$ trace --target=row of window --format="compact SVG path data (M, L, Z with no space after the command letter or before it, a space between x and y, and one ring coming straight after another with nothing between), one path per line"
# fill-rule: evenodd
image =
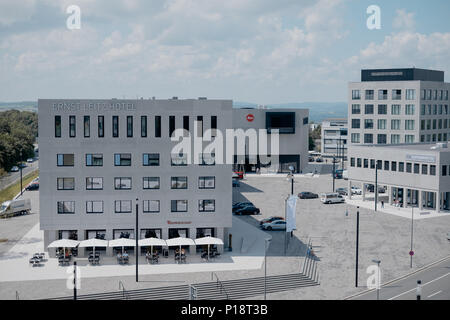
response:
M377 107L377 114L382 115L387 115L388 113L388 105L386 104L378 104ZM393 115L400 115L401 113L401 107L403 107L399 104L392 104L390 110L390 114ZM414 115L415 113L415 105L413 104L406 104L405 107L404 114L407 115ZM364 114L374 114L375 106L372 104L365 104L364 107ZM361 114L361 105L359 104L352 104L352 108L351 113L354 114ZM446 105L446 110L448 109Z
M160 166L160 153L146 153L142 155L142 166ZM132 162L132 155L129 153L121 153L119 154L114 154L114 166L131 166ZM72 167L74 166L75 154L57 154L57 166ZM103 154L85 154L86 166L103 166ZM171 154L171 166L188 166L188 161L187 154ZM199 165L215 165L215 153L209 154L199 154Z
M374 142L374 134L364 134L363 137L363 143L368 144L373 144ZM387 144L387 134L377 134L376 136L377 140L376 143L379 144ZM391 134L391 139L390 143L393 144L399 144L403 142L399 141L401 140L401 135L397 134ZM352 133L351 136L351 142L354 143L361 143L361 134L357 133ZM414 143L414 135L404 135L404 139L403 143L410 143Z
M447 120L449 119L429 119L425 120L421 120L421 123L420 130L428 130L443 129L448 129L446 128L450 127L450 121Z
M427 104L429 105L422 104L421 107L421 115L448 115L450 111L448 105L441 105L433 104L435 105Z
M443 90L421 89L421 100L448 100L448 90ZM404 100L416 100L416 89L405 89L404 92ZM391 100L402 100L403 89L393 89L391 92ZM385 89L379 89L377 92L377 96L378 100L388 100L389 90ZM364 91L364 96L365 100L375 100L375 90L368 89ZM352 100L361 100L361 90L356 89L352 91Z
M436 165L421 164L408 162L386 161L370 159L360 158L353 158L353 156L350 160L350 167L366 168L375 169L375 165L380 170L396 172L402 172L418 174L436 176ZM449 171L446 165L442 165L442 169L441 172L442 176L446 176Z
M132 190L132 177L114 177L114 186L115 190ZM75 190L75 177L61 177L57 179L57 190ZM86 190L103 190L103 177L86 177ZM202 176L198 178L198 189L215 189L215 176ZM179 177L171 177L171 189L188 189L188 177L184 176ZM160 177L143 177L143 190L152 189L160 189Z
M86 201L86 214L100 214L104 213L104 202L101 200L94 200L90 201ZM114 213L132 213L132 200L114 200ZM57 201L57 214L75 214L75 201ZM160 200L143 200L142 213L160 213ZM198 200L198 212L215 212L215 200L211 199L205 200ZM188 200L171 200L171 212L188 212Z
M83 135L86 139L91 137L91 116L85 115L83 118ZM148 137L148 123L150 116L140 116L140 137ZM97 137L101 138L105 137L105 117L102 115L97 116ZM134 130L134 116L126 116L126 137L133 138ZM62 116L56 114L54 121L55 137L58 138L62 137ZM162 123L161 116L154 116L154 137L158 138L161 137ZM74 138L76 137L76 115L69 115L69 137ZM112 116L112 137L116 138L119 137L120 132L119 127L119 116ZM171 137L176 128L176 116L169 116L169 125L168 127L169 135ZM196 119L198 127L197 130L199 136L203 136L203 116L197 116ZM211 116L211 134L214 138L216 134L217 124L217 116ZM190 116L183 116L183 129L189 132Z
M404 120L404 126L405 127L401 128L401 120L397 119L392 119L390 123L391 123L390 129L393 130L415 130L415 120ZM377 129L382 130L387 130L387 119L377 119ZM374 129L374 120L372 119L364 119L364 129ZM361 127L361 119L352 119L351 124L351 128L354 129L360 129Z

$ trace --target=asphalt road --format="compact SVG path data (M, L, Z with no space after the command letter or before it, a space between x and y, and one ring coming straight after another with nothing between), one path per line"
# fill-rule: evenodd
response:
M7 187L14 183L20 179L20 171L16 172L10 172L5 176L0 179L0 190L2 190ZM26 163L27 167L26 167L22 169L22 173L23 177L29 173L37 169L38 169L38 167L39 161L37 160L32 163Z
M381 287L380 294L380 300L417 300L417 295L416 291L417 287L417 280L421 280L422 284L421 296L421 300L450 300L450 257L445 260L431 267L389 284ZM353 298L359 300L377 300L377 292L375 290Z

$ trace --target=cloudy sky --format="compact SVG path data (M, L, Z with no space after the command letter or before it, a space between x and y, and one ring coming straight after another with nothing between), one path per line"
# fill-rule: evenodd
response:
M128 98L145 97L169 98L173 96L192 98L203 96L264 104L292 102L307 102L346 101L346 89L348 81L359 81L360 68L415 67L440 69L446 71L446 81L450 80L450 0L182 0L122 0L0 0L0 101L33 100L39 98ZM381 9L381 30L369 30L366 25L368 5L377 4ZM66 8L71 5L78 5L81 10L81 29L68 30Z

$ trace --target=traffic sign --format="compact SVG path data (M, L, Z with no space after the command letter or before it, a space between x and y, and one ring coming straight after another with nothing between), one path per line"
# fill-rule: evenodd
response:
M411 250L409 253L410 256L413 256L414 255L414 251Z
M248 114L246 117L246 118L248 122L252 122L254 119L254 115L252 114Z

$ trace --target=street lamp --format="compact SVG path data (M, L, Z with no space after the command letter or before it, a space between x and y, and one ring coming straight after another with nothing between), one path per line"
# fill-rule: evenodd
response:
M266 282L267 270L266 266L267 256L267 251L269 244L271 240L270 238L265 238L265 249L264 266L265 273L264 276L264 300L266 300Z
M295 168L291 165L292 166L289 166L290 173L291 173L290 177L291 183L291 195L295 194L294 193L294 172Z
M378 275L377 288L377 300L379 300L380 293L381 281L381 272L380 268L381 260L372 260L372 262L377 263L377 267L378 267L377 271Z
M355 273L355 287L358 287L358 263L359 245L359 206L357 206L357 214L356 233L356 254Z
M138 282L138 276L139 250L138 242L139 236L138 217L138 198L136 198L136 229L135 234L136 246L136 250L135 254L136 258L136 282Z
M413 248L413 235L414 217L414 209L415 208L411 207L411 231L410 248L410 268L414 267L413 266L413 253L414 255Z
M19 168L20 168L20 196L24 195L23 194L23 190L22 177L22 162L21 164L22 158L22 150L20 150Z

